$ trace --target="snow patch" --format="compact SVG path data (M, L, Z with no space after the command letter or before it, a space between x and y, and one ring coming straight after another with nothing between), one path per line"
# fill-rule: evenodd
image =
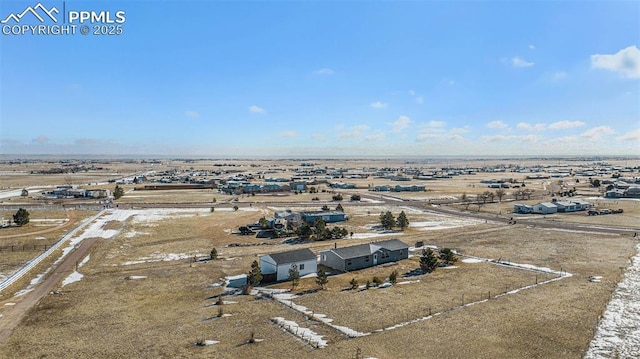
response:
M294 321L285 320L284 318L280 317L273 317L272 321L288 332L300 338L312 346L318 348L325 348L327 345L327 341L323 339L323 336L316 333L308 328L301 327Z
M626 271L622 280L617 286L603 316L600 321L594 337L583 359L608 358L618 357L623 358L637 358L640 345L640 243L636 247L636 254L633 258L631 266Z
M62 283L62 287L63 287L69 284L80 281L84 276L84 275L76 271L74 271L68 276L64 279Z

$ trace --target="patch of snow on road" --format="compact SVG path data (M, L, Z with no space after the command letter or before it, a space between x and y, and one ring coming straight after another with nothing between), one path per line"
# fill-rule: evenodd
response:
M636 247L636 254L633 258L631 266L626 271L622 280L616 288L602 318L584 359L607 358L636 358L640 357L640 243Z
M21 290L15 293L14 296L17 297L21 296L30 292L42 281L44 277L51 269L52 268L47 268L44 272L40 273L30 281L30 283L27 287L27 288Z

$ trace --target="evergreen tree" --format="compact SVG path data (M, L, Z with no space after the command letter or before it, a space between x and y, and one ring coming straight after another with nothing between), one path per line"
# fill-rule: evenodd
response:
M391 212L387 211L386 213L381 213L380 218L380 222L383 228L387 230L388 230L392 229L395 224L395 218Z
M389 281L390 283L395 285L397 282L397 278L398 274L397 270L395 270L390 274L389 279Z
M311 228L307 223L303 223L296 231L296 233L300 239L306 240L310 238L313 232Z
M344 210L341 204L338 204L335 209L337 211L344 212Z
M260 267L258 261L254 260L252 264L251 265L251 270L248 275L248 284L249 284L254 287L260 285L261 282L263 278Z
M425 273L429 273L435 270L437 267L438 260L431 249L428 248L424 250L420 259L420 266L421 270Z
M452 265L457 261L457 257L456 257L454 252L449 248L443 248L440 252L439 258L446 264L448 265Z
M217 249L214 247L213 247L210 253L210 260L214 260L217 259L218 253L217 254Z
M124 189L118 185L116 185L116 186L113 193L114 199L116 199L116 200L120 198L124 195Z
M377 287L382 284L382 280L377 276L374 276L372 280L374 286Z
M328 282L328 280L326 272L322 269L319 269L317 273L316 282L319 286L320 285L323 290L326 289L326 286Z
M358 288L359 284L356 278L354 278L348 283L351 285L351 289L354 290Z
M300 274L298 268L298 267L294 262L289 270L289 280L291 281L292 289L293 291L299 284L300 278Z
M397 226L401 228L401 230L402 230L406 229L409 225L409 221L404 211L402 211L399 215L396 222Z
M26 209L22 208L18 208L20 209L13 215L13 219L14 223L18 226L22 226L25 225L29 223L29 213Z

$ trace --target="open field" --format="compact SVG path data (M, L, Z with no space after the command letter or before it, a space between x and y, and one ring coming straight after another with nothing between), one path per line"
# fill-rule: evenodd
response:
M640 200L602 200L584 177L564 178L565 183L599 208L624 209L623 215L588 216L583 212L532 217L540 226L508 225L496 220L439 214L429 203L458 202L462 196L491 191L481 180L506 177L524 181L535 192L528 204L551 200L551 192L559 190L558 179L527 180L522 172L469 174L430 181L397 182L373 177L360 179L316 177L320 181L356 183L357 189L331 189L324 182L315 185L319 193L279 193L271 195L227 195L214 190L185 190L135 191L133 183L124 185L126 195L112 204L115 208L80 235L96 241L77 272L70 268L66 279L55 284L53 294L45 295L6 341L0 343L0 357L42 358L47 357L102 358L122 357L267 358L353 358L360 347L364 358L422 358L427 354L443 358L583 358L599 320L638 243L628 234L595 234L580 230L544 228L544 223L576 223L635 228L640 217ZM246 273L259 255L301 248L318 251L396 237L411 246L421 240L427 245L453 248L464 255L551 268L571 275L533 287L526 287L552 279L557 275L492 264L460 261L452 268L439 268L431 274L402 277L418 266L420 250L411 251L411 257L396 264L329 276L328 290L312 292L317 286L313 277L302 279L289 304L303 307L324 319L314 319L275 300L252 295L224 295L221 314L217 303L223 277ZM0 166L2 186L10 186L1 197L4 204L19 203L44 207L49 202L73 206L92 201L73 199L42 201L36 189L27 199L19 196L20 186L38 186L44 190L65 183L84 184L86 188L114 188L114 183L86 185L148 171L206 172L221 178L242 174L276 177L293 177L301 167L299 161L166 161L152 165L139 163L104 163L96 173L26 176L28 171L50 168L55 164L29 164L24 172ZM350 220L330 225L344 227L351 234L346 239L288 244L285 239L263 239L235 234L237 228L282 210L305 211L336 207L340 202ZM0 242L23 246L52 244L93 211L33 210L29 226L0 231ZM435 170L444 163L342 160L317 162L316 167L362 169L372 167L418 167ZM328 346L318 350L271 321L278 316L320 335ZM386 279L394 269L400 273L397 286L345 291L353 277L362 284L376 276ZM503 219L513 216L513 189L507 189L503 202L485 204L479 211ZM406 212L411 224L405 231L380 229L379 214ZM0 252L4 272L15 269L40 251ZM424 184L426 192L369 192L368 186L384 184ZM3 294L0 304L0 320L25 298ZM321 321L331 319L333 325L368 334L354 339ZM462 161L456 165L481 166L498 165L506 160ZM566 169L559 161L521 160L521 165L554 164ZM27 277L10 290L16 293L31 281ZM220 259L207 262L206 258L214 246ZM267 289L289 289L289 282L271 285ZM352 193L363 196L360 202L348 201ZM331 201L334 193L343 194L345 201ZM207 340L212 344L200 348L193 343ZM253 332L258 343L246 344ZM1 216L8 218L16 211L6 210ZM439 315L424 319L430 311Z
M575 276L445 314L431 319L382 333L351 339L272 300L258 300L251 296L226 296L223 312L231 316L216 318L218 308L212 305L221 288L212 285L224 276L245 272L258 254L287 249L289 245L238 247L224 247L228 243L257 242L256 238L230 235L228 230L264 215L261 210L208 212L204 210L157 210L133 211L121 225L122 229L115 239L100 240L92 251L90 261L79 270L85 278L61 288L61 295L48 295L0 349L0 354L25 357L56 356L71 352L78 358L126 356L159 357L297 357L350 357L359 346L364 354L380 358L397 357L399 349L391 350L394 344L402 347L402 357L421 357L421 353L432 352L442 357L459 357L461 352L473 356L512 357L581 357L588 345L597 321L633 250L633 242L619 236L603 236L531 229L512 226L483 224L446 230L421 231L415 228L399 237L411 245L413 240L422 239L428 244L453 247L467 254L566 270ZM386 277L395 268L402 273L418 266L414 257L395 266L374 268L332 277L327 291L306 295L293 301L335 320L336 324L364 331L373 330L424 315L430 306L434 312L452 307L462 301L479 301L488 290L495 294L535 282L535 273L480 263L459 263L455 269L438 269L434 274L409 278L420 282L388 288L354 292L341 290L352 277L362 280L374 276ZM324 336L328 343L327 349L313 349L269 321L278 315ZM222 259L212 262L192 262L192 255L206 256L212 245L218 248ZM359 226L376 220L361 209L351 221ZM192 346L199 339L214 340L220 343L202 348ZM252 332L265 342L242 346ZM407 212L414 222L426 221L429 215ZM317 250L329 247L331 243L318 242L305 245ZM313 278L305 279L298 290L314 287ZM585 279L592 275L603 276L602 283L590 283ZM427 332L429 340L412 341L412 345L400 345L410 338L423 338ZM104 230L115 230L116 222L107 222ZM138 280L124 280L129 276L147 276ZM457 337L455 343L444 340Z

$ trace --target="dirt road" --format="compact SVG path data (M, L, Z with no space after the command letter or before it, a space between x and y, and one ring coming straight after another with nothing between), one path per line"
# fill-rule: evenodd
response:
M30 292L24 295L12 306L4 306L4 310L0 319L0 342L6 340L12 333L14 329L18 326L25 315L33 306L38 304L43 297L57 288L63 279L75 270L76 263L81 261L89 252L90 249L99 238L85 238L74 251L64 258L64 259L57 267L52 269L48 276Z

